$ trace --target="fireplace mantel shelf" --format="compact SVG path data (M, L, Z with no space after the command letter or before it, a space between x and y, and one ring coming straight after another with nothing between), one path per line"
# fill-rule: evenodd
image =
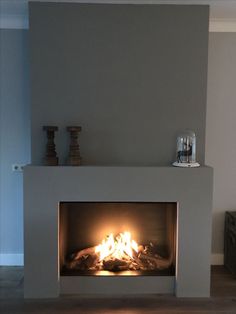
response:
M105 169L109 168L118 169L122 169L122 168L126 169L130 168L131 169L165 169L169 170L171 169L178 172L184 171L196 171L204 169L211 169L213 168L207 165L202 165L199 167L188 168L182 167L167 166L149 165L88 165L72 166L66 165L52 166L37 165L33 165L29 164L24 167L24 169L28 168L35 169L39 168L40 169L59 169L57 170L66 169L73 169L77 171L77 170L81 169L85 170L86 169Z

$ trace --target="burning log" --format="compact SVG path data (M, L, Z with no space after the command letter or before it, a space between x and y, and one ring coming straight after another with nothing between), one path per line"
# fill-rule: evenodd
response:
M95 248L97 247L90 247L85 249L84 249L72 255L72 259L74 260L78 260L82 257L88 255L95 254Z
M152 243L148 246L137 245L135 241L131 239L131 234L127 232L114 238L113 235L109 235L106 240L103 240L101 244L97 246L84 249L71 255L70 259L66 266L70 269L89 270L106 270L113 271L136 270L160 270L169 268L173 263L173 255L166 259L155 253L154 252Z
M69 262L67 262L67 267L70 269L74 269L85 270L90 269L96 266L99 259L99 257L95 252L95 247L89 247L91 248L87 248L80 251L71 255Z
M162 270L160 269L165 269L169 268L172 264L172 260L169 258L170 259L166 259L158 257L148 255L144 254L140 254L139 258L142 262L147 261L147 262L150 266L153 269L157 269Z
M129 270L129 268L131 261L130 262L125 260L120 260L116 258L114 259L107 259L103 260L103 269L106 270L114 271Z

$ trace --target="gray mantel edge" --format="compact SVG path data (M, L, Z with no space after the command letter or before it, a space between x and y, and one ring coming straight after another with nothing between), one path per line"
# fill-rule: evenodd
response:
M103 167L99 166L59 167L27 166L24 170L24 214L25 232L24 236L25 242L25 298L56 297L60 295L60 280L58 264L58 202L63 201L129 201L178 202L177 257L175 295L179 297L210 297L210 262L211 240L211 222L213 169L206 166L188 169L169 167ZM114 285L112 278L109 285Z

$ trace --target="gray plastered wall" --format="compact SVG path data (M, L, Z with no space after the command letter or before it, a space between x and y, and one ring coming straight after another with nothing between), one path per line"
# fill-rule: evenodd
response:
M30 3L30 38L32 93L31 105L32 133L32 164L42 164L47 136L42 131L42 125L59 125L59 131L56 135L56 143L61 165L65 164L68 155L69 137L66 131L67 125L82 125L82 131L80 139L83 164L152 165L169 165L175 158L176 135L186 128L194 129L197 136L197 157L200 162L204 164L208 40L208 6L139 5L38 3Z

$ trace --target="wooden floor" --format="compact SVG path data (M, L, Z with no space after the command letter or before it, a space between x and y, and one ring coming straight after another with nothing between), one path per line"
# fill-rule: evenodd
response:
M61 297L57 299L43 300L23 300L23 268L17 267L0 267L0 313L5 314L83 314L173 314L236 314L236 278L226 271L222 266L212 268L211 298L189 299L178 298L171 296L159 296L154 295L142 296L108 298L74 297Z

